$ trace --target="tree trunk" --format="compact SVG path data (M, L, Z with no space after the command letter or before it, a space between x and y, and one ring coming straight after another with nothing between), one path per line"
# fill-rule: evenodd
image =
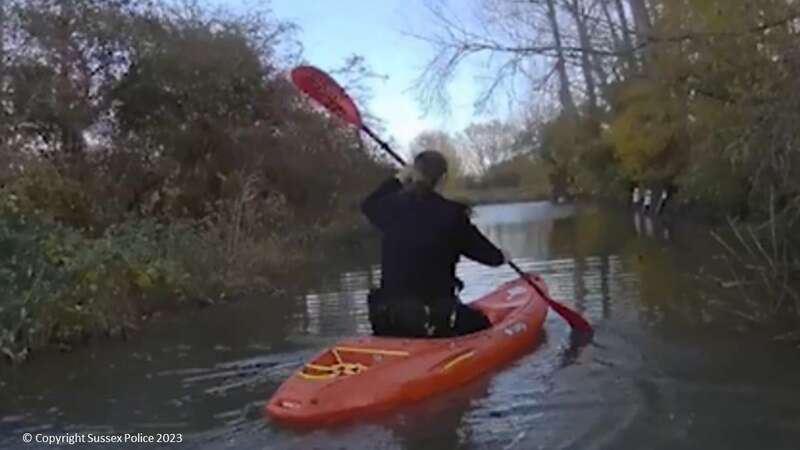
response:
M637 37L637 42L640 46L647 43L650 36L652 26L647 3L643 0L629 0L631 9L633 15Z
M580 0L571 0L568 3L568 10L573 16L578 33L580 45L583 50L581 53L581 67L584 77L586 88L588 104L587 111L591 117L595 117L598 109L598 102L594 75L593 64L590 58L590 53L593 49L587 26L585 14L581 7Z
M577 116L577 109L570 90L570 83L566 65L566 59L563 47L560 30L557 18L557 14L555 4L555 0L547 0L547 5L548 11L547 15L551 26L556 54L556 71L559 78L559 99L564 113L570 116Z
M638 46L642 49L641 66L641 73L647 75L652 65L652 62L655 58L655 53L650 41L652 38L652 23L648 7L646 0L629 0L634 19Z
M605 69L602 58L596 56L592 59L594 59L593 68L597 77L599 93L602 98L609 100L611 95L610 87L608 83L609 81L609 77L608 73Z
M629 25L627 14L622 0L614 0L616 8L620 26L622 30L622 35L625 46L625 51L633 51L633 42L631 38L631 29Z
M615 49L620 50L629 50L624 44L621 36L617 29L617 22L612 17L608 7L608 0L601 0L600 3L604 17L608 25L610 35L614 44Z
M620 48L625 55L623 59L625 62L623 71L625 76L637 71L637 59L633 49L633 42L626 12L622 0L602 0L602 6L613 31L616 25L620 26L621 43ZM608 1L614 1L614 5L617 13L617 20L614 21L608 9Z
M2 107L2 99L5 94L5 31L6 23L5 4L5 0L0 0L0 117L5 113Z

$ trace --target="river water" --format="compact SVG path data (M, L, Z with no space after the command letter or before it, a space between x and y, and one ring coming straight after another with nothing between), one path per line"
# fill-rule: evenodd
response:
M529 203L478 207L475 220L494 241L510 251L524 269L542 273L554 297L582 312L597 327L593 342L579 349L571 346L568 326L553 312L546 319L543 343L534 351L506 367L454 391L373 419L330 428L299 431L280 426L261 415L264 401L306 358L343 337L369 332L365 304L366 290L379 279L375 244L329 262L321 272L298 274L300 288L282 295L258 296L160 319L147 325L128 342L98 342L70 353L46 355L18 368L0 367L0 448L55 448L21 443L22 433L180 433L183 442L173 448L378 449L800 449L800 352L773 339L770 330L750 327L734 313L737 297L709 291L697 278L699 270L717 265L717 248L704 227L679 221L665 222L610 209ZM463 261L458 270L467 287L462 299L472 300L515 275L508 269L492 269Z

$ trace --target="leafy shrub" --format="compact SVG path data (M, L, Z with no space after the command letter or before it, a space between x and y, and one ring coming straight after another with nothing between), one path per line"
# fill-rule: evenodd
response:
M156 300L166 301L184 297L199 288L186 263L194 252L199 235L190 228L161 225L152 221L133 222L110 228L97 238L86 237L75 229L58 223L26 219L5 215L0 220L0 341L0 349L13 360L25 358L29 350L52 341L68 342L98 333L105 333L119 328L152 309L152 302Z

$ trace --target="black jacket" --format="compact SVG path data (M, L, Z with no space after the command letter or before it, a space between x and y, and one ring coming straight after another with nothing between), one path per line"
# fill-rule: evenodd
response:
M505 261L502 252L489 241L470 221L466 206L446 199L434 192L421 193L404 189L402 184L395 178L391 178L380 185L362 204L362 210L371 223L382 232L382 287L384 294L395 297L407 295L430 299L452 295L455 281L455 267L461 255L490 266L500 266Z

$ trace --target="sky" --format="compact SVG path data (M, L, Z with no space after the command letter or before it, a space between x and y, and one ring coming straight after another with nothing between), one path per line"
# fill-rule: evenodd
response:
M467 70L461 70L449 88L452 101L450 114L432 113L425 115L410 87L434 52L429 44L404 34L409 31L423 32L433 24L424 0L272 0L269 4L276 18L293 22L301 28L297 36L304 48L303 57L306 62L326 70L341 67L348 56L355 54L363 56L367 65L375 72L387 76L386 80L371 80L372 99L366 109L384 122L387 138L391 137L404 149L417 134L427 129L442 129L453 132L461 130L473 121L479 121L487 118L474 116L473 103L481 88ZM235 0L220 2L235 7Z

